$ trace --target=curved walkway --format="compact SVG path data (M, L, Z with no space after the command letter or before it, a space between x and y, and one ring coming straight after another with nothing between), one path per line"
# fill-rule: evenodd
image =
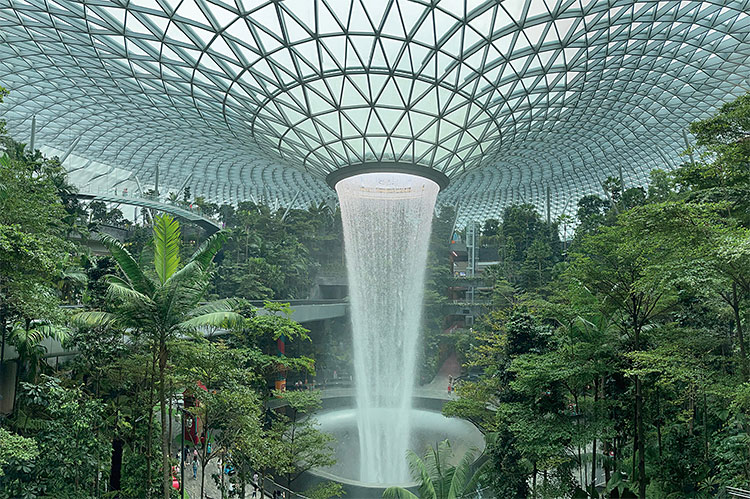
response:
M78 199L95 200L112 203L124 204L148 208L172 214L194 223L202 228L210 235L222 228L220 222L204 216L197 212L150 198L135 196L123 196L111 193L79 192L75 195Z

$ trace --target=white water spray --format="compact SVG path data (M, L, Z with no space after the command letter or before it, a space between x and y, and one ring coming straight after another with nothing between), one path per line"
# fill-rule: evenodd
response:
M423 300L426 261L433 211L439 187L435 182L418 176L398 173L368 173L347 178L335 184L341 207L351 305L361 467L360 481L372 483L402 484L410 481L405 455L409 447L411 431L409 418L412 402L416 362L416 351Z

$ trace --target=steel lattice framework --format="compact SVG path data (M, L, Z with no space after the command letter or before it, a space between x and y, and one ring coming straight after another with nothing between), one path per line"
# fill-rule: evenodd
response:
M334 169L374 161L406 163L439 170L452 179L440 202L461 204L462 220L496 215L509 202L532 202L543 208L548 194L555 213L571 212L579 195L599 191L604 177L621 175L627 184L644 183L652 167L671 168L681 161L687 123L712 113L720 103L750 90L750 0L726 1L522 0L277 0L0 0L0 83L12 91L1 111L12 134L25 140L36 115L36 144L52 152L73 151L67 164L79 183L127 184L137 177L144 184L160 183L173 189L189 180L194 193L218 201L236 201L266 194L300 205L332 196L322 179Z

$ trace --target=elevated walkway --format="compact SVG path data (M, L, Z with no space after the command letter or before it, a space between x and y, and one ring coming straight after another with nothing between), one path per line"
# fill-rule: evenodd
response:
M302 324L317 321L331 319L346 316L349 305L348 301L336 300L292 300L290 301L278 300L278 302L289 303L292 309L291 319ZM259 309L260 314L264 314L263 301L251 301L250 303Z
M292 312L291 319L302 324L317 321L336 318L343 317L347 314L349 305L347 301L331 300L300 300L284 301L280 300L280 302L291 304ZM47 338L41 343L46 349L45 358L52 359L56 357L63 357L77 354L77 351L65 349L59 342L51 338ZM18 356L16 350L13 346L6 344L4 361L14 360ZM251 302L254 306L258 307L258 313L262 315L267 312L263 309L263 302ZM210 335L215 336L228 333L226 331L219 331L218 333L214 330ZM66 307L67 308L79 308L74 306Z
M173 204L165 203L153 198L141 196L118 195L112 192L94 192L82 190L75 195L80 199L95 200L110 203L115 203L143 207L164 212L169 213L194 223L204 229L209 235L221 229L221 225L219 221L204 216L197 210L191 210Z

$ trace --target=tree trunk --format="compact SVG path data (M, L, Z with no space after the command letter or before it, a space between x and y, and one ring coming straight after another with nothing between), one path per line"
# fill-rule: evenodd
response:
M645 460L645 446L644 437L643 414L643 401L641 381L637 374L635 377L636 391L636 430L638 438L637 446L638 458L638 474L639 498L646 499L646 483Z
M658 388L656 388L656 394L657 416L656 421L657 437L658 453L660 460L662 457L662 441L661 426L662 422L661 420L660 397Z
M23 368L20 357L16 361L16 369L14 381L13 397L12 412L14 419L18 413L18 403L17 405L18 392L20 384L20 375ZM28 418L24 419L24 429L25 431Z
M170 379L169 385L170 387L169 393L168 422L168 436L169 434L168 443L168 455L171 456L172 454L172 443L173 421L173 393L174 393L172 380Z
M121 473L123 449L124 441L118 437L115 437L112 441L112 449L111 468L109 480L109 491L119 491L121 486ZM114 499L119 499L119 493L114 495Z
M207 445L207 440L203 447L202 451L203 455L203 459L201 461L201 480L200 495L200 499L202 499L206 496L204 496L205 481L206 469L208 462L206 458L206 454L205 450Z
M171 491L171 480L169 462L167 426L166 391L165 383L166 357L167 356L166 345L161 340L159 356L159 402L160 406L161 432L162 462L162 479L163 477L162 489L164 499L169 499Z
M633 446L632 454L631 473L631 477L635 480L636 475L637 463L638 436L637 425L637 413L636 415L637 410L634 409L634 418L633 423L634 423Z
M153 429L153 418L154 412L153 408L154 404L155 381L156 359L156 348L154 345L152 353L152 359L149 397L147 411L148 409L148 420L147 443L146 453L147 469L147 484L146 497L150 499L153 479L152 474L152 467Z
M740 348L741 364L741 372L744 381L748 381L747 355L745 347L744 334L741 321L740 306L736 282L733 282L732 287L731 307L733 311L737 334L737 339Z
M607 456L607 459L603 460L603 466L605 477L605 484L609 482L611 475L609 465L609 452L611 447L609 442L604 441L603 444L603 449Z
M597 440L595 435L592 444L592 455L591 478L591 492L592 498L595 494L596 482L596 476L597 454ZM595 377L594 382L594 393L593 402L594 412L596 412L599 393L599 379ZM593 416L596 418L596 415Z
M222 454L221 461L220 471L220 475L221 491L222 499L226 499L225 485L224 474L225 458L226 458L225 454Z
M532 497L536 499L536 492L537 472L537 465L536 460L533 464L532 488Z
M635 420L636 426L635 430L636 436L636 444L633 449L634 455L634 464L636 452L638 456L638 495L640 499L645 499L646 485L645 458L645 442L643 420L643 400L642 385L640 377L636 374L634 377L636 393L635 396L635 408L636 416ZM640 322L638 316L634 314L632 318L633 319L635 346L635 351L640 351L640 336L642 324Z
M2 305L0 305L0 338L1 336L0 345L0 374L4 374L3 367L4 369L4 359L6 340L6 321Z
M289 455L293 457L293 461L296 456L294 445L295 436L296 430L296 424L297 410L293 410L294 415L291 421L292 433L291 431L290 445L289 447L290 453ZM291 478L291 472L287 474L286 478L287 480L287 488L290 488L292 479Z
M704 441L705 453L704 457L708 462L709 456L709 443L708 439L707 418L707 398L705 390L703 392L703 404L704 402L702 418L703 425Z

